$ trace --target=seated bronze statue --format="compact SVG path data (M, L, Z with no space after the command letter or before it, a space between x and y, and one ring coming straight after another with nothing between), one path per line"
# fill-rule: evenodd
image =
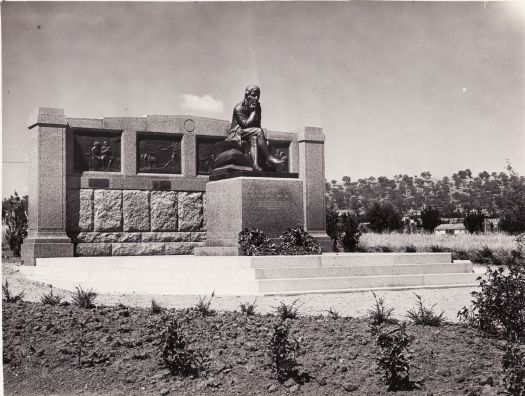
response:
M254 85L246 87L244 100L234 107L231 126L226 140L215 144L213 150L210 164L213 174L218 172L249 171L262 172L264 167L266 171L275 171L286 166L287 158L282 153L279 159L271 154L264 131L261 127L261 107L259 103L260 92L260 88ZM264 158L266 162L260 162L261 158L260 153Z
M242 141L249 141L249 153L251 160L251 164L253 171L261 172L262 170L258 163L259 151L263 154L266 160L270 163L276 165L282 164L286 159L278 159L271 155L263 129L261 127L261 107L259 102L260 94L260 88L255 85L251 85L245 88L244 100L234 107L231 126L227 140L232 141L236 141L240 146Z

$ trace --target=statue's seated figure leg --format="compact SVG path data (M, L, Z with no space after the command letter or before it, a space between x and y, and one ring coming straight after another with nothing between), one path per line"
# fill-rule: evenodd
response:
M276 158L272 156L269 150L268 143L263 131L262 128L248 128L242 129L241 138L243 140L248 140L250 144L250 151L249 151L252 162L252 167L254 171L261 172L262 170L258 163L259 151L263 154L267 161L273 164L280 164L284 162L284 160Z

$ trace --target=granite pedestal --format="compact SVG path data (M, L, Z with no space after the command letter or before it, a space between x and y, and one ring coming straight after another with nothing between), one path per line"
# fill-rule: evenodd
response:
M230 179L209 182L206 187L207 205L206 211L207 219L207 238L206 245L195 249L195 255L239 255L238 233L246 228L251 229L255 228L261 230L270 238L276 238L289 228L296 227L304 223L303 181L298 179L283 179L260 177L238 177Z

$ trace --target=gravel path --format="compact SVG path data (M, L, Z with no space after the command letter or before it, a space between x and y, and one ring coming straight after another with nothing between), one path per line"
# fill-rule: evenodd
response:
M261 296L257 297L249 296L215 296L212 303L212 309L223 311L239 310L239 302L253 302L256 298L257 311L264 313L273 312L275 307L282 301L290 303L297 299L301 305L300 313L312 315L325 314L330 307L342 315L356 317L365 315L374 303L374 297L370 291L362 292L319 294L306 294L291 296ZM375 292L379 296L384 296L387 305L394 308L394 315L401 320L408 310L414 307L416 300L414 292L422 296L425 306L430 306L436 304L435 310L439 312L443 310L448 321L457 322L456 314L464 306L469 306L471 299L470 293L478 288L466 287L458 288L443 288L408 290L382 291ZM198 300L197 296L118 294L100 294L95 303L108 306L123 304L128 306L149 307L153 298L163 306L169 308L188 308L194 306ZM49 292L49 286L27 280L18 270L19 263L15 262L2 262L2 280L8 279L10 288L14 293L24 291L24 300L38 302L43 293ZM55 288L53 293L65 296L70 301L70 292ZM475 265L474 269L476 273L484 274L484 267Z

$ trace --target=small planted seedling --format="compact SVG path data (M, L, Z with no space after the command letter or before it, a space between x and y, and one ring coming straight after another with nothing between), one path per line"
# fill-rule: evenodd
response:
M375 300L375 304L373 308L369 310L367 317L371 322L372 326L379 326L385 323L395 323L398 321L394 319L393 320L392 315L394 309L386 306L384 297L380 297L378 298L376 294L372 292Z
M422 298L419 294L414 293L417 299L417 303L416 307L412 309L407 312L407 317L412 320L415 324L420 325L433 326L437 327L442 325L445 321L444 314L443 310L438 316L433 309L436 304L432 305L430 308L423 305Z
M74 304L82 308L89 309L94 307L93 303L97 296L97 293L92 289L87 290L83 290L81 286L76 286L76 292L72 292L72 300Z
M204 297L199 296L199 300L195 306L194 309L203 316L210 316L214 314L215 312L214 310L210 309L212 300L214 296L215 291L214 290L208 300L205 295Z
M390 328L383 331L378 335L376 343L380 350L380 355L377 359L379 367L383 372L385 380L388 386L388 391L410 390L415 387L416 383L410 380L410 357L408 347L411 345L413 338L406 333L406 323L398 324L392 329Z
M274 377L281 383L283 383L291 378L299 383L303 383L309 381L309 374L299 372L300 365L297 360L300 349L299 341L295 337L290 334L290 329L289 324L281 323L274 325L274 327L267 345L268 354L271 362L269 366Z
M18 294L14 294L10 289L10 287L7 278L5 282L2 286L3 299L7 302L10 303L21 301L24 296L24 292L23 291Z
M164 365L169 369L172 374L185 377L189 376L198 377L203 370L203 357L201 353L196 350L190 349L176 318L172 317L168 319L165 330L162 336L163 340L161 354Z
M256 300L252 301L251 303L247 301L245 302L241 302L239 305L240 309L242 314L247 316L251 316L255 315L256 304Z
M299 304L299 299L295 299L291 304L287 304L283 301L280 302L279 306L275 307L277 314L282 320L289 319L296 319L299 315L299 308L304 304Z
M155 299L152 299L151 302L150 312L153 314L161 314L164 309L161 305L156 302Z
M41 303L45 305L50 305L54 306L58 305L62 301L63 297L58 295L53 294L53 289L51 285L50 287L50 292L48 293L43 294L41 298Z
M335 320L336 319L340 318L340 313L330 307L327 311L329 317Z

